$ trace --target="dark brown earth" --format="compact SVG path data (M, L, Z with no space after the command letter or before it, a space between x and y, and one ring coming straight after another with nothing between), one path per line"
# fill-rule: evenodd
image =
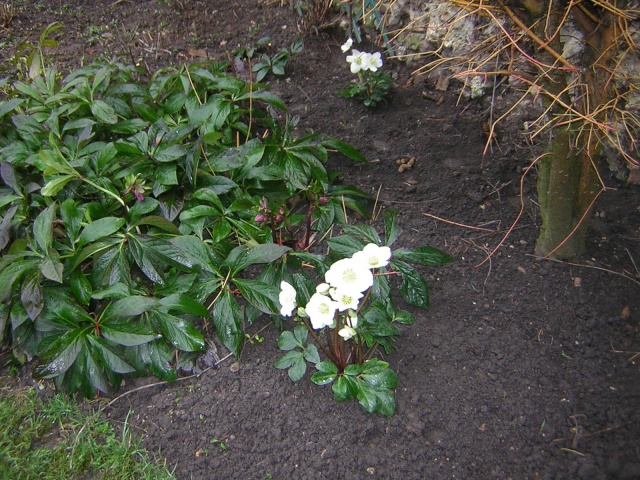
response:
M284 79L271 79L272 88L301 119L299 128L328 134L356 145L371 162L362 166L332 159L330 166L343 172L342 180L379 196L378 207L399 209L403 246L431 245L451 253L456 260L449 266L424 271L431 286L431 310L415 312L419 322L404 331L388 360L400 378L394 418L366 414L357 403L335 404L330 390L317 387L306 378L296 385L272 365L280 353L275 344L277 333L265 318L247 329L265 339L247 347L241 359L229 358L199 376L168 385L153 379L126 383L124 393L146 384L145 388L115 399L105 411L116 422L128 421L143 437L143 446L166 457L179 479L454 479L640 479L640 213L640 192L603 175L610 189L598 201L588 237L588 254L571 264L538 259L532 255L539 224L533 171L520 185L521 175L539 146L530 146L515 125L501 134L500 144L484 157L482 124L487 112L482 102L459 101L454 85L445 96L421 77L411 78L412 67L387 62L384 69L393 74L396 83L390 104L371 111L334 93L351 79L339 46L346 37L342 31L309 29L296 13L278 1L166 0L16 0L16 15L10 27L0 31L0 57L6 76L14 72L10 59L24 40L34 41L45 26L55 20L64 24L59 47L48 50L48 60L65 72L102 56L121 55L152 72L155 68L210 58L225 61L236 50L269 35L275 50L303 37L305 50L289 64ZM490 260L477 267L498 244L520 211L521 200L524 208L521 220ZM414 168L399 174L396 159L416 157Z

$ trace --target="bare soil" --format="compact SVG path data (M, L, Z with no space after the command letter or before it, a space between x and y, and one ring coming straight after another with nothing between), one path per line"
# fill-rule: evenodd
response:
M369 415L356 403L335 403L330 390L319 388L306 379L293 385L284 372L275 369L277 330L265 319L247 328L265 341L248 345L241 359L230 358L200 375L168 384L146 379L127 382L120 394L142 386L148 387L117 398L105 412L114 422L126 421L144 437L143 446L166 457L179 479L362 479L640 479L640 272L640 191L604 177L611 189L599 199L588 237L588 254L573 263L550 262L532 256L539 224L534 171L520 181L539 146L528 143L515 124L501 133L500 142L485 156L482 124L489 112L483 102L460 101L454 86L444 94L423 77L411 77L412 66L387 62L384 68L395 77L393 95L389 103L373 111L336 94L351 78L339 46L346 39L343 31L310 29L295 12L278 1L228 0L16 0L16 15L9 27L0 31L0 59L8 73L13 69L10 59L25 40L35 41L45 26L56 20L64 25L57 49L48 49L48 60L64 72L103 56L121 55L151 72L160 67L207 59L228 60L234 51L269 35L274 51L303 37L305 50L288 64L285 78L269 78L273 90L287 102L290 114L302 117L298 128L329 134L357 146L370 161L362 165L332 158L330 167L342 172L342 182L360 187L378 199L378 207L400 209L401 246L431 245L451 253L456 260L449 266L424 271L431 288L431 310L415 312L418 322L404 331L388 360L400 377L395 417ZM487 256L498 245L523 206L519 223L488 261ZM399 173L395 160L416 158L413 168Z

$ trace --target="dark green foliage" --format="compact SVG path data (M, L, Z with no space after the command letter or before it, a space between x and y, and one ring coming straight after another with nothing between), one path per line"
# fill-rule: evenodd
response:
M144 83L135 68L114 61L91 64L62 78L52 69L45 69L30 82L16 82L0 105L0 338L17 356L39 356L36 374L89 397L119 385L124 375L150 372L168 380L176 379L175 364L180 353L199 352L206 348L200 325L212 321L221 340L236 356L242 352L245 324L260 314L278 312L278 290L273 282L250 278L253 266L273 264L294 249L307 247L313 230L322 230L343 219L343 206L365 214L366 195L354 188L333 186L333 176L323 167L332 149L360 162L364 159L355 149L339 141L314 134L297 138L291 133L296 120L287 118L283 126L275 119L287 109L277 95L228 75L224 64L193 65L187 68L160 70ZM257 219L257 213L271 211L268 222Z

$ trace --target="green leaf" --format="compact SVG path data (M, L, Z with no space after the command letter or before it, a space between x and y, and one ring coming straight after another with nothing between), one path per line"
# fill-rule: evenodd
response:
M60 206L60 215L68 236L71 243L75 243L77 237L81 227L82 216L74 200L68 197Z
M350 364L352 365L348 365L344 370L344 375L355 376L361 374L362 370L362 366L358 364Z
M297 382L302 379L306 371L307 366L305 360L300 352L297 352L299 356L295 359L293 363L287 372L290 378L293 382ZM287 352L290 353L295 353L293 352Z
M173 311L206 318L210 315L206 307L191 297L185 294L172 294L159 300L159 304L161 305L163 310L168 312Z
M76 359L83 346L83 340L87 334L87 327L83 328L78 328L67 332L56 338L41 355L40 360L40 365L35 369L35 377L50 379L62 375L68 370Z
M83 272L79 269L72 271L69 280L71 289L75 297L81 304L85 305L89 305L90 299L91 301L93 291L90 283Z
M396 209L388 209L384 211L385 234L386 239L385 245L390 247L396 240L400 234L400 230L398 224L397 217L397 213L398 213Z
M136 316L156 308L161 304L157 300L149 297L141 296L131 296L116 301L110 306L109 315L113 317L129 317Z
M35 320L43 309L44 303L43 295L38 275L32 273L24 283L21 290L21 302L31 320ZM0 330L0 341L3 333L4 331Z
M233 282L244 298L257 309L264 313L275 315L279 313L279 288L274 285L255 280L234 278Z
M329 384L333 382L337 377L337 373L315 372L311 377L311 381L317 385L321 386Z
M308 345L303 351L303 355L305 360L308 362L313 363L314 365L320 362L320 358L318 350L316 346L316 345L311 344L313 345Z
M292 350L299 347L304 347L303 343L302 343L294 336L293 332L289 331L283 331L280 335L277 342L278 348L282 350L287 351Z
M416 320L414 316L410 312L403 310L396 312L396 315L395 315L393 320L399 323L406 325L412 325L414 324Z
M24 273L36 267L39 261L38 259L22 259L21 256L4 256L2 260L7 260L11 259L12 261L2 268L0 270L0 302L6 302L10 296L13 285Z
M337 253L343 257L351 257L355 253L361 250L365 245L365 243L359 239L353 237L349 235L342 235L331 238L327 242L332 251Z
M411 249L399 249L394 251L393 254L394 259L430 266L440 266L451 262L452 258L450 255L435 248L427 246L424 246Z
M119 230L126 223L123 218L113 217L104 217L90 223L83 229L78 241L78 246L81 247L87 244L108 236L113 234Z
M172 145L165 148L158 149L154 154L153 157L157 162L172 162L177 160L187 155L186 149L180 145Z
M268 243L266 244L260 244L245 250L239 255L237 257L231 266L233 273L237 273L251 265L269 263L273 262L283 256L287 252L291 250L289 247L282 246L272 243ZM278 309L274 312L277 313Z
M115 352L112 349L103 339L97 337L89 336L89 341L94 348L99 352L102 362L111 370L117 373L124 374L136 371L137 370L125 361Z
M13 113L17 108L19 106L26 100L18 98L14 98L6 101L0 102L0 119L8 113Z
M101 100L94 100L90 105L91 111L98 121L104 124L116 124L118 121L118 117L114 109L109 105L105 102Z
M201 334L192 324L181 318L162 312L156 311L150 313L150 317L157 321L164 336L168 340L177 348L184 351L201 351L205 349L204 339Z
M180 233L178 228L172 222L168 220L163 217L155 215L144 217L133 223L132 226L149 225L160 229L171 234L177 235Z
M391 267L401 273L403 281L400 291L403 298L409 305L426 309L429 307L429 295L428 286L426 280L421 276L417 270L408 264L395 259L390 262Z
M51 177L49 181L41 188L41 194L46 197L54 196L61 190L65 187L67 183L77 178L76 174L70 174L68 175L58 175Z
M155 375L167 381L172 382L177 379L177 374L174 368L170 367L173 359L173 351L165 344L163 340L157 340L134 347L133 356L141 360L144 365Z
M364 371L360 376L361 379L373 387L378 388L388 388L392 389L397 387L398 381L397 375L388 366L381 370L382 371L368 372Z
M54 281L58 283L63 283L63 266L59 259L59 255L57 251L51 250L45 257L40 260L38 267L43 276L50 280Z
M243 318L243 314L237 302L229 291L224 291L214 304L212 313L215 326L219 337L223 344L238 358L242 350L244 339L244 333L242 324Z
M317 364L316 363L316 368L319 372L323 373L327 373L338 374L338 369L337 367L333 362L329 361L324 361Z
M322 143L323 146L329 149L334 149L341 153L350 159L359 162L367 162L366 158L353 146L342 141L338 140L334 138L326 138Z
M274 364L274 367L280 369L287 369L293 365L296 360L302 357L302 353L298 351L289 351L278 358Z
M358 395L358 385L352 377L344 375L340 375L332 385L332 390L334 394L334 399L337 401L345 401L354 398Z
M55 216L56 203L54 202L37 216L33 225L33 231L36 242L43 253L47 253L51 246L53 236L52 227Z
M128 320L109 320L100 323L101 334L107 339L117 344L130 347L145 344L158 338L159 336L143 325L131 322Z

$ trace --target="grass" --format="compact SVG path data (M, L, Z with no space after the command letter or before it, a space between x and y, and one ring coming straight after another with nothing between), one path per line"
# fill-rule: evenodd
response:
M126 422L121 433L117 434L113 426L96 412L84 412L69 398L61 395L42 401L34 389L1 388L0 396L0 479L22 480L35 479L43 480L66 479L175 479L165 464L151 458L147 452L140 447L140 440L134 437Z

